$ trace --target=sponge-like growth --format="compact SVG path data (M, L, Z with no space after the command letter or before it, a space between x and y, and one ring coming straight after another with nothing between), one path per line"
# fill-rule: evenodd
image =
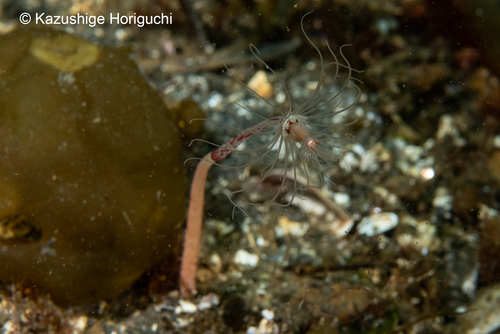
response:
M55 301L61 303L81 303L96 299L116 296L128 288L136 279L166 256L177 244L184 215L184 176L178 158L180 142L178 132L162 102L143 80L135 65L124 51L94 45L87 41L59 32L40 30L19 30L0 38L0 219L0 279L23 280L49 292Z

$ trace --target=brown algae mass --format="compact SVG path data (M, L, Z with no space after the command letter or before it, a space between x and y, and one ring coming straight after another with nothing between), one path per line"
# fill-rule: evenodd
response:
M137 278L167 256L177 244L184 213L184 176L178 161L179 134L162 102L143 80L134 64L123 51L98 46L64 33L41 30L19 30L0 38L0 233L0 280L19 280L32 284L49 293L55 301L65 304L76 304L116 296L128 288Z

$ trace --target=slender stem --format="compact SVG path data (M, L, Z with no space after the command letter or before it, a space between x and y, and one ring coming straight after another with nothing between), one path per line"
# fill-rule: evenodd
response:
M234 149L253 135L262 131L270 127L281 123L283 117L275 117L261 122L241 132L229 140L220 147L208 154L201 160L196 169L192 183L191 188L186 231L182 258L181 262L180 281L180 288L181 296L185 297L189 297L196 288L196 271L198 264L200 248L200 242L203 218L204 206L204 197L207 175L210 168L215 162L219 162L231 154Z
M190 200L187 222L187 226L185 238L181 265L180 278L180 290L182 296L187 296L196 289L195 275L198 264L198 258L200 247L200 242L202 226L204 206L205 187L208 171L214 162L211 157L211 153L208 153L199 163L196 169L191 187Z
M284 117L275 117L270 119L267 119L244 130L240 132L240 133L224 143L222 146L212 152L211 155L213 162L220 162L228 156L242 143L255 134L260 132L272 126L280 124L284 121Z

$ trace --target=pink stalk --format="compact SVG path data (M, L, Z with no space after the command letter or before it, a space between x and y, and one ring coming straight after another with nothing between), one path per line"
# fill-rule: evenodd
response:
M180 276L180 289L182 297L188 295L196 288L195 275L198 263L198 256L200 248L201 229L203 219L204 197L205 194L204 189L208 172L214 161L211 159L211 152L200 161L196 169L192 182L190 196L190 203L188 212L187 225L182 258Z
M207 155L200 161L197 167L192 181L186 231L183 252L181 263L180 280L180 292L183 297L190 296L196 289L196 280L195 276L198 263L203 216L205 187L208 171L213 164L221 161L231 154L239 145L255 134L272 126L280 124L284 119L281 117L276 117L261 122L241 132Z

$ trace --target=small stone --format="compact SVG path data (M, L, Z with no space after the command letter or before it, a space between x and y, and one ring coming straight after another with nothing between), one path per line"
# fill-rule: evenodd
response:
M2 330L7 334L13 334L18 332L18 328L17 327L14 323L13 321L8 321L2 326Z
M302 223L294 221L289 220L286 216L282 216L278 218L279 227L280 226L281 228L284 236L285 235L291 235L295 237L301 237L305 235L309 228L309 224L307 223Z
M277 324L275 324L271 319L271 321L264 318L259 322L259 325L257 329L257 333L260 334L271 334L278 333L279 331Z
M246 333L249 334L257 334L258 332L257 333L257 328L253 326L252 326L248 327L248 328Z
M177 318L175 323L173 324L177 324L178 329L179 328L183 328L189 325L190 321L187 319L181 318Z
M179 304L182 313L194 313L198 311L198 310L197 306L193 303L189 301L180 299L182 300L179 300Z
M270 321L274 319L274 311L269 310L265 309L261 312L262 317Z
M218 254L214 253L209 257L208 264L209 269L216 273L220 273L222 269L222 260L220 256Z
M248 87L254 91L263 98L265 99L271 97L273 94L273 88L271 84L269 82L266 72L262 70L260 70L252 77L248 83Z
M363 219L359 225L357 229L360 234L364 234L368 236L373 236L384 233L394 228L398 225L399 221L398 216L394 213L377 213Z
M73 318L69 320L69 321L73 327L73 333L77 334L78 333L83 333L85 330L87 326L88 321L88 317L86 316L77 316Z
M236 252L236 253L234 257L234 262L236 265L240 270L251 269L255 268L257 266L259 259L258 255L247 252L246 250L241 249Z
M202 311L203 310L212 308L214 306L218 306L220 302L220 297L217 295L213 293L209 293L203 297L198 305L198 310Z

